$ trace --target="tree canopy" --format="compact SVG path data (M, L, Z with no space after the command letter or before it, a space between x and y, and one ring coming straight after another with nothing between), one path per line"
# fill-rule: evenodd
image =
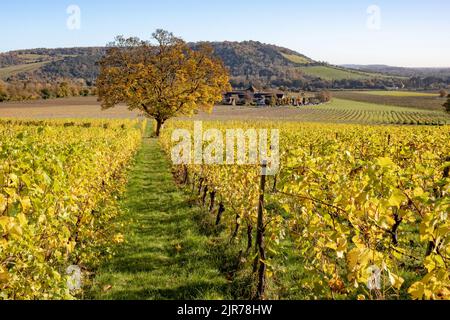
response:
M193 115L197 110L211 111L215 103L221 101L223 92L230 89L228 72L221 60L214 57L212 48L205 45L193 51L183 40L164 30L157 30L153 35L153 42L145 41L135 38L126 38L119 36L110 46L105 56L100 63L100 74L97 80L99 99L104 109L111 108L120 103L126 103L130 110L140 110L148 117L157 120L156 136L159 136L161 128L168 119L180 115Z

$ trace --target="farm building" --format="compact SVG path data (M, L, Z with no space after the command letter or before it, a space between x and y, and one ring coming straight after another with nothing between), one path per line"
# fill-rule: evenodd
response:
M289 93L289 94L279 91L274 90L270 90L262 91L257 89L253 86L251 86L244 90L236 90L224 93L222 103L225 105L254 105L258 106L281 105L290 105L297 106L304 105L309 103L309 99L303 95L298 93Z

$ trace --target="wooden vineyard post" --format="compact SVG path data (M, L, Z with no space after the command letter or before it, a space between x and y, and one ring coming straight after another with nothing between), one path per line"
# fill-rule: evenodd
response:
M262 165L261 179L260 184L260 192L258 208L257 229L257 234L256 243L258 251L259 266L258 273L258 281L257 294L256 299L260 300L264 299L264 296L266 284L266 258L264 238L265 231L264 214L264 197L266 180L267 168L267 163L265 160Z
M216 194L215 190L214 190L210 192L210 204L209 211L212 213L214 211L215 203L215 198Z
M223 203L221 202L219 205L218 213L217 215L216 222L216 226L219 226L221 221L222 216L225 211L225 208Z
M206 199L208 192L208 185L205 185L203 191L202 202L202 206L205 207L206 205Z

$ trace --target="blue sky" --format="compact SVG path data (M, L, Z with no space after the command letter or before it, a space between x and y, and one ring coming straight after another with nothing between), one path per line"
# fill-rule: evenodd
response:
M446 0L378 0L354 0L342 1L320 0L312 1L290 0L164 0L128 0L124 1L88 0L17 0L1 2L0 10L0 51L41 47L63 47L105 45L117 35L136 36L147 39L156 28L163 28L173 32L187 41L209 40L228 41L254 40L280 45L296 50L314 59L337 64L351 63L360 64L385 64L401 66L450 67L450 1ZM69 5L76 5L81 9L80 30L69 30L66 23L69 16L66 11ZM367 9L374 4L379 8L379 16L373 11L369 15ZM368 18L372 23L368 26Z

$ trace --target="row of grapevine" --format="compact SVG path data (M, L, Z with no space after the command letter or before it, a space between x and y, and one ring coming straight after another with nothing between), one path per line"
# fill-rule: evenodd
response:
M283 270L276 265L286 243L291 243L309 276L299 284L308 298L365 299L450 299L450 223L448 217L450 213L450 127L401 127L305 124L264 121L260 122L204 122L203 129L214 128L224 131L228 128L255 128L280 129L281 168L276 177L269 177L265 193L266 201L264 231L266 256L263 262L268 268L267 274L270 278ZM176 166L179 177L192 185L203 202L210 197L214 199L209 209L218 214L218 220L234 239L245 246L241 252L249 268L255 269L254 257L259 258L254 246L260 196L260 165L198 165ZM173 121L161 139L162 146L169 152L172 146L171 131L176 128L192 128L192 122Z
M117 199L124 187L126 170L141 141L142 131L139 121L84 121L78 120L26 121L2 120L0 124L0 299L71 299L74 293L69 291L67 269L72 266L86 270L96 265L102 258L112 254L111 243L122 241L122 236L113 221L119 213Z
M335 99L331 103L319 106L311 106L301 107L296 114L292 113L296 119L306 122L325 122L355 124L370 124L374 125L378 124L395 125L431 125L436 126L450 124L450 117L443 112L426 110L410 109L398 107L385 107L381 105L366 105L360 106L357 102Z

